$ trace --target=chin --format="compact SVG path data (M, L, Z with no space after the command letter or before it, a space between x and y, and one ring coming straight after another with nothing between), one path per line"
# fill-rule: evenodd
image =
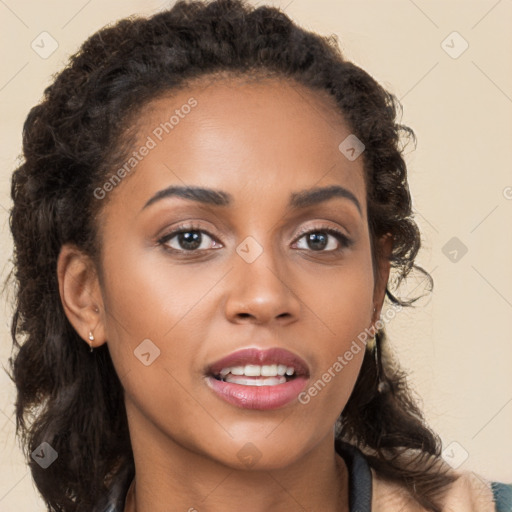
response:
M231 467L241 470L266 471L283 469L295 463L305 455L304 443L290 435L287 439L294 442L282 443L282 438L278 437L271 441L263 436L248 437L246 441L232 443L228 452L230 456L228 460L222 462Z

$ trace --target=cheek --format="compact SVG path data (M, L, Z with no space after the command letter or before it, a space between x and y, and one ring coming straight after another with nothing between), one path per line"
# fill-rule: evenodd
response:
M351 343L344 343L342 350L334 352L328 364L321 368L311 379L307 387L298 395L298 401L304 409L303 417L305 422L312 425L316 423L315 418L322 417L324 425L333 425L343 410L349 399L360 371L365 351L365 346L356 341Z
M370 257L363 250L351 255L351 258L338 267L333 267L322 273L317 273L314 277L304 272L301 287L305 292L306 302L317 320L326 342L325 351L332 359L333 353L345 351L345 345L358 336L364 329L369 327L373 310L373 297L374 287L373 270Z
M108 347L114 366L128 397L136 403L141 410L152 411L156 418L163 411L173 410L177 413L172 417L189 417L198 408L188 391L193 393L192 385L196 385L199 371L198 354L205 339L211 322L211 301L217 290L216 285L221 285L225 269L219 268L210 268L200 271L192 265L168 264L158 249L142 250L134 248L128 251L129 244L125 241L105 250L104 264L106 279L104 286L104 297L107 314L107 337ZM122 247L126 249L121 251L117 248Z
M110 342L137 344L145 338L152 338L166 342L180 326L183 321L188 322L191 313L223 275L222 269L217 270L199 271L192 265L168 263L158 248L137 249L121 251L111 248L105 254L106 281L104 285L104 298L108 313L108 338Z
M305 421L320 414L334 422L343 409L350 396L360 371L366 347L373 308L373 272L370 258L363 251L351 260L350 264L331 270L328 275L316 279L316 287L309 281L303 285L314 292L307 301L314 305L312 309L318 326L317 345L319 349L317 363L309 385L299 397L299 402L310 412Z

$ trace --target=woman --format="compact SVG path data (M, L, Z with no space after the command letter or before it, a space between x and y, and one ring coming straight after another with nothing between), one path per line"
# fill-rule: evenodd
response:
M386 295L395 310L414 303L396 298L387 286L392 267L401 281L410 273L420 246L420 234L412 216L406 169L399 147L401 136L413 133L395 122L397 101L360 68L346 61L331 41L297 27L284 14L269 6L255 9L239 1L181 3L151 18L124 20L91 36L47 90L43 102L31 110L24 127L24 162L13 174L11 228L14 238L17 303L12 330L18 352L12 360L13 379L18 389L17 420L35 482L50 511L266 510L382 511L503 510L510 487L453 471L440 457L440 440L426 425L407 388L404 376L389 352L381 313Z

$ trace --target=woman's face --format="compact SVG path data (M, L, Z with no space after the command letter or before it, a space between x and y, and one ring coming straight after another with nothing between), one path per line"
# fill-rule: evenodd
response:
M328 100L303 87L283 81L267 80L259 83L217 82L207 87L195 86L154 102L144 112L134 153L114 186L104 186L96 195L107 202L100 218L102 247L101 322L112 360L124 388L132 441L150 451L178 447L235 468L251 464L269 468L284 467L319 446L332 446L333 426L350 396L362 362L364 348L356 352L353 342L371 324L374 304L379 311L385 287L374 280L368 227L362 157L348 159L338 147L351 133ZM196 191L185 196L180 187L191 187Z

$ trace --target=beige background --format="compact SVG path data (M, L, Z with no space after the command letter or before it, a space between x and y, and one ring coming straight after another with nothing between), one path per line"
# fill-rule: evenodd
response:
M509 53L512 46L512 4L509 0L451 1L403 0L388 1L298 0L270 1L307 28L325 34L337 33L346 56L356 62L401 99L404 107L403 122L414 129L418 138L418 149L407 154L414 205L425 243L418 260L435 278L434 292L422 307L401 312L387 327L403 365L410 370L413 387L422 398L428 421L439 433L447 447L446 457L454 464L489 478L512 482L512 371L512 342L510 321L512 317L512 60ZM3 52L0 80L1 123L0 144L0 277L4 279L10 267L11 246L7 220L10 175L20 151L22 124L30 108L38 102L46 85L85 38L109 22L134 13L152 14L170 3L149 1L51 0L46 2L2 0L0 4L0 35ZM44 511L14 436L13 408L14 390L4 370L0 374L0 511ZM0 359L5 369L11 346L9 328L11 310L9 297L4 297L0 311ZM31 47L31 42L45 30L59 43L56 51L44 60ZM454 262L445 255L455 247L444 246L454 237L469 250ZM470 45L464 53L453 59L466 42Z

